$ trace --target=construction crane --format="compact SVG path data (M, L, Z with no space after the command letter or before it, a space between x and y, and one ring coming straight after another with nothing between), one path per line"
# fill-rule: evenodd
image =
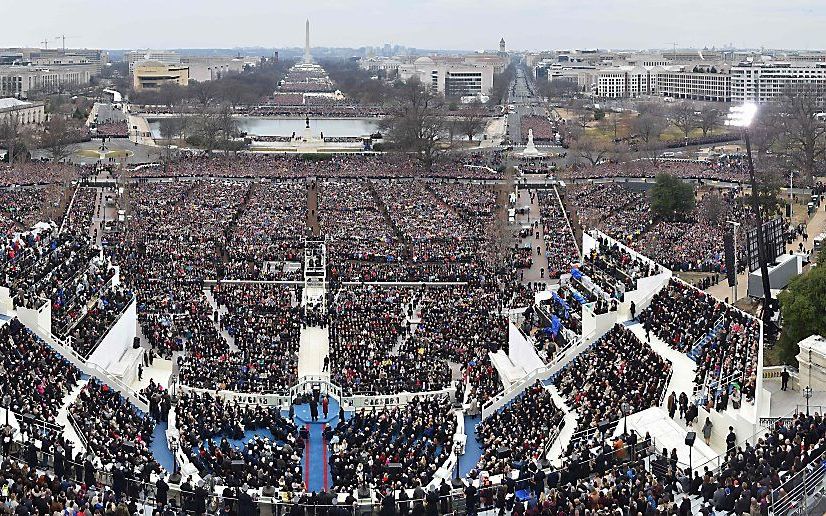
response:
M40 42L43 46L44 49L48 49L48 39L44 37L44 40Z
M55 37L56 40L62 40L62 50L65 55L66 47L66 38L71 39L75 37L73 36L68 36L64 34L59 36Z

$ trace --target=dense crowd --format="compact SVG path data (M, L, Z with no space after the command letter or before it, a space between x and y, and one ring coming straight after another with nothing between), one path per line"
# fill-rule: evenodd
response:
M134 297L132 292L119 287L111 287L100 293L97 298L72 328L70 334L72 347L82 356L87 357L94 351L99 343L115 323Z
M141 412L119 392L95 379L90 379L68 409L70 420L87 448L96 458L95 462L100 466L125 468L147 481L151 474L162 471L149 447L152 441L156 421Z
M500 167L501 155L464 154L446 157L433 165L432 170L427 170L414 157L395 155L332 155L317 159L311 159L296 155L272 155L251 153L224 157L216 157L204 154L181 158L165 167L145 167L129 171L129 176L137 178L166 177L260 178L281 179L314 178L403 178L428 177L458 179L501 179Z
M9 395L11 403L8 407L21 420L23 415L32 415L35 424L28 425L23 421L24 430L31 435L37 435L42 439L41 430L46 428L42 425L38 426L37 421L53 425L64 398L76 384L80 377L80 371L68 361L35 335L15 318L0 328L0 376L4 379L0 384L0 400ZM57 436L51 435L52 441Z
M254 184L243 211L235 223L226 248L229 258L226 274L229 279L287 279L283 263L287 261L301 261L302 238L307 234L307 192L304 183L288 183L267 182Z
M634 191L620 184L611 182L579 185L570 185L566 190L566 196L572 204L579 223L584 229L598 229L615 238L624 242L644 232L650 223L649 205L645 193Z
M400 407L357 411L348 421L340 421L334 430L328 430L332 451L330 460L333 482L338 491L350 491L362 485L377 487L395 486L405 488L415 488L427 485L452 451L453 436L456 430L456 419L449 396L438 398L413 398L407 405Z
M88 174L88 170L79 166L60 163L33 161L27 161L22 163L6 164L0 164L0 187L6 187L18 185L35 185L64 184Z
M530 462L544 459L564 424L564 413L554 402L550 393L538 380L506 407L487 418L476 428L476 438L482 446L482 454L476 468L491 475L506 474L513 470L520 470ZM507 452L501 453L504 448Z
M586 351L579 355L556 376L554 382L560 393L579 414L578 430L594 430L602 420L615 424L623 415L621 409L624 402L629 404L630 414L658 405L671 371L671 364L658 355L649 345L640 341L632 332L621 325L617 325Z
M249 486L253 488L269 486L292 492L301 489L303 482L301 459L306 442L293 422L282 417L278 407L244 406L211 395L189 392L182 395L175 407L176 422L184 452L203 477L211 475L217 483L232 487ZM235 461L242 461L243 468L234 467Z
M589 166L576 166L569 168L565 176L573 179L613 178L615 177L652 178L661 173L667 173L683 179L721 180L741 183L747 180L747 172L743 161L738 158L722 158L718 160L701 162L693 161L641 161L624 163L612 162L607 162L595 167Z
M45 186L27 187L13 187L0 189L0 232L8 234L18 231L29 229L36 223L53 219L63 204L65 191L61 185L55 184L50 184Z
M695 380L696 392L705 397L709 409L715 406L720 410L726 410L730 400L734 408L738 408L742 399L753 400L755 395L760 333L759 321L697 289L672 278L668 286L655 295L650 306L640 314L640 320L647 329L673 348L688 354L697 364Z
M405 391L412 392L437 390L450 383L450 371L445 363L432 355L426 355L420 348L407 344L412 339L410 321L422 296L421 292L409 287L363 286L338 291L334 296L335 300L330 310L331 323L329 327L331 380L347 393L363 394L367 393L388 394Z
M541 221L544 233L544 249L537 249L545 254L548 264L547 277L556 278L570 269L570 264L578 260L579 253L572 230L563 207L560 201L556 187L551 190L537 190L536 200L539 204ZM531 202L534 203L534 196L531 194Z

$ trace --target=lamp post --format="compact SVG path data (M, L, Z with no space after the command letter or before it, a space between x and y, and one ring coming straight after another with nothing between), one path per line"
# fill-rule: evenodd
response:
M746 145L748 170L752 193L751 197L753 209L757 218L757 226L758 260L761 272L763 291L763 321L766 325L770 319L771 294L768 273L768 265L766 261L762 211L760 205L749 134L749 129L757 112L757 105L753 103L745 103L745 104L731 107L725 123L726 125L741 128Z
M809 415L809 401L812 396L812 391L811 387L807 385L803 390L803 395L806 401L806 412L807 418Z
M627 415L630 410L630 406L628 402L624 401L621 405L621 409L623 416L623 436L624 438L628 435L627 428Z
M5 425L9 426L9 414L11 402L11 396L7 393L5 394L4 394L2 398L2 402L6 412L5 415Z
M733 300L732 304L736 303L738 296L738 288L739 260L737 242L737 234L742 223L730 220L726 223L733 225L733 238L734 256L735 268L734 273Z

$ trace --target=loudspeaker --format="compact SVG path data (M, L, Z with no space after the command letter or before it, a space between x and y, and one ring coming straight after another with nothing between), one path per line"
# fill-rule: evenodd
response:
M242 460L233 460L231 463L232 471L236 473L239 473L243 471L245 464L246 463Z
M511 450L509 448L505 447L501 447L496 450L496 455L497 459L504 459L509 458L511 454Z
M141 347L140 344L140 338L138 337L134 337L133 342L133 346L132 344L133 349L138 349Z
M696 437L696 432L692 431L687 433L685 439L685 445L692 447L695 441Z
M402 465L399 463L388 463L387 468L389 473L393 474L397 474L401 472L402 470Z
M610 422L606 419L601 421L598 424L599 429L601 434L606 434L610 426Z
M726 271L728 283L728 287L733 287L735 283L736 271L736 254L733 241L733 233L727 231L724 235L724 251Z
M122 447L126 452L130 453L134 453L136 450L136 446L134 442L132 441L124 441L122 445Z
M451 480L451 484L452 488L457 489L465 488L464 487L465 485L461 479L454 478L452 479Z

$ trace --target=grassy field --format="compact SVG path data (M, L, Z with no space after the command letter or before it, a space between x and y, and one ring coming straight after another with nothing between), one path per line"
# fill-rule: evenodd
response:
M606 113L605 118L599 121L591 121L585 130L585 134L600 141L611 142L615 137L614 127L616 122L616 137L621 139L632 134L632 122L637 114L625 113ZM674 125L669 124L659 138L660 141L668 141L681 140L685 137L683 131ZM694 138L703 136L702 130L698 128L693 130L689 133L689 137ZM710 134L719 134L724 129L720 126L715 128Z

